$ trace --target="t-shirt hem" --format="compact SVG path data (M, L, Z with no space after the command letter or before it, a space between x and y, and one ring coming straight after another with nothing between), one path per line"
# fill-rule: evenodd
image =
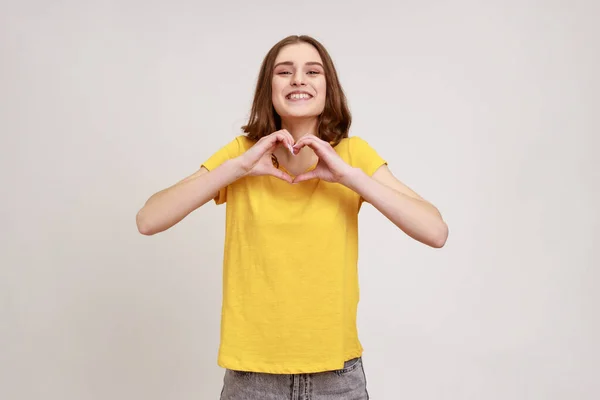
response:
M295 374L316 373L343 369L345 361L362 356L363 352L362 348L346 353L344 360L338 360L309 365L300 366L296 365L286 365L284 366L265 363L242 363L225 355L221 354L218 358L218 365L223 368L240 371L275 374Z

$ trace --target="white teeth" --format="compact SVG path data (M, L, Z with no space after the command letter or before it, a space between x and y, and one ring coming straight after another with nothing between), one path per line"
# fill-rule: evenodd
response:
M291 99L297 100L304 99L309 99L311 96L305 93L296 93L288 96Z

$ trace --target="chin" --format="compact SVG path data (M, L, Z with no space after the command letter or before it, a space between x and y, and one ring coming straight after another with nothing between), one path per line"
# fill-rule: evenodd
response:
M321 114L317 112L285 112L281 113L278 113L282 119L300 119L315 118L317 117Z
M274 109L281 118L315 118L322 114L323 110L321 109L305 109L285 107L281 108L278 107Z

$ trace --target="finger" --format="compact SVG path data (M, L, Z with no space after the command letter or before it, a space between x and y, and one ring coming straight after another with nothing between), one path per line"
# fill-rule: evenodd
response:
M298 183L309 180L317 178L317 174L314 169L310 171L305 173L303 173L299 175L294 178L293 183Z
M326 148L327 143L318 138L312 135L301 138L294 146L299 151L302 147L307 146L314 150L317 155L321 157L325 155L327 151L327 146Z
M281 170L276 168L275 167L271 165L272 166L268 167L265 173L271 175L275 177L283 180L289 183L293 183L293 179L288 174Z
M289 142L289 138L288 135L290 134L284 131L279 131L281 132L277 132L275 136L276 136L277 142L281 143L286 144Z
M278 144L279 143L276 140L272 141L265 141L264 145L262 145L259 149L260 154L259 157L263 157L265 155L269 154L273 154L274 151Z
M293 148L295 141L293 137L290 132L285 129L282 129L281 132L282 132L286 135L287 139L286 144L285 142L286 147L290 152L293 155L295 155Z
M314 135L310 133L306 133L300 137L297 141L294 142L297 143L301 140L306 137L314 136Z
M282 144L287 144L287 138L283 132L278 131L262 138L261 140L265 139L264 146L262 149L262 155L268 151L272 151L277 145Z
M262 137L261 140L263 140L269 143L279 142L287 140L286 139L285 132L281 130L272 133L268 135Z
M302 140L302 139L308 135L310 135L310 133L306 133L298 139L298 140L297 142L296 140L291 149L292 153L292 154L297 155L300 151L303 146L304 145L299 144Z
M292 145L293 145L295 141L293 137L290 132L286 129L282 129L281 132L285 134L287 138L289 143Z
M286 130L282 130L283 135L285 136L285 140L282 143L290 152L293 156L294 155L293 148L293 146L295 143L293 136Z
M306 134L300 138L296 143L296 146L303 145L307 145L310 143L314 143L323 142L323 141L314 135L310 134Z
M276 141L281 142L287 147L289 147L288 144L293 145L294 141L292 136L286 129L283 129L276 131L265 137L272 139L270 140L278 140Z

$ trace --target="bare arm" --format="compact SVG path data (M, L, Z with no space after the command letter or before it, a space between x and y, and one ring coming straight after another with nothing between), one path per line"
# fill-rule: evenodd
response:
M388 167L385 165L379 168L371 178L361 170L355 169L346 176L343 183L358 193L404 232L414 239L435 248L443 248L448 236L448 228L437 208L394 177Z
M139 232L145 235L152 235L167 230L179 222L193 211L215 198L221 188L225 187L243 177L249 175L272 175L281 179L291 182L291 177L274 167L271 160L271 154L276 147L281 144L293 145L293 138L286 130L280 130L260 139L253 147L240 156L227 160L217 167L210 171L203 167L196 172L170 187L156 193L149 198L136 216L136 223Z
M366 201L371 204L399 228L414 239L435 248L439 248L445 245L448 235L448 227L438 209L396 178L386 165L379 167L372 176L367 175L362 169L352 167L344 161L328 143L314 136L304 136L294 146L295 150L307 146L311 147L319 157L319 162L314 170L307 172L296 177L293 182L300 182L310 179L318 178L331 182L340 183L356 192Z
M236 158L225 162L210 172L203 167L196 172L170 187L160 191L151 196L136 216L136 221L139 232L145 235L152 235L166 230L179 222L193 211L215 198L221 188L227 186L243 176L246 172L240 163L240 159Z

